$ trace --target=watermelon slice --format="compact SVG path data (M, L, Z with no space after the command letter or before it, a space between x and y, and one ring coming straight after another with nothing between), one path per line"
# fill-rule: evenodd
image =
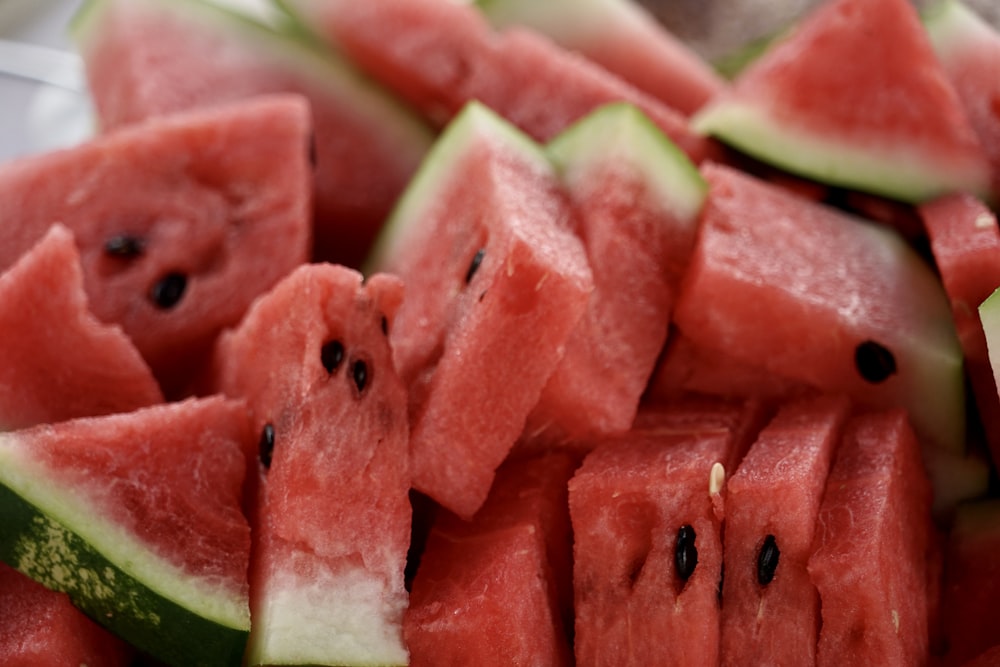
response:
M927 11L924 18L926 28L936 53L965 110L991 166L993 200L1000 196L1000 78L996 75L1000 66L1000 32L960 0L942 0Z
M711 186L698 241L675 310L675 324L686 336L708 350L718 350L744 363L757 365L778 376L804 382L828 392L845 393L868 405L906 407L928 451L965 453L965 410L962 356L946 294L932 269L895 232L794 196L723 166L707 165L701 171Z
M0 425L5 431L80 417L124 412L162 402L163 396L149 368L132 343L119 327L100 323L90 312L84 288L79 256L71 231L57 223L37 244L0 277L0 331L4 331L4 344L0 353Z
M590 113L550 142L546 148L560 175L579 220L579 233L587 252L595 286L583 318L567 341L566 351L528 420L526 428L532 440L566 441L627 430L635 418L636 408L664 343L674 301L694 243L698 219L708 187L689 160L638 109L625 103L614 103Z
M930 488L923 466L919 446L903 410L890 410L856 417L848 423L825 489L816 524L816 533L807 569L820 594L822 610L816 665L924 665L929 654L927 565L931 550Z
M245 451L252 440L245 405L215 397L146 408L138 411L47 425L0 435L0 559L52 589L68 593L74 604L130 643L159 660L175 665L240 665L250 624L247 573L250 550L250 530L239 508L245 469Z
M0 268L7 268L46 233L53 221L60 221L73 231L80 250L86 291L93 313L102 321L120 324L152 368L168 398L185 392L192 377L200 371L218 331L237 322L252 299L308 257L311 190L311 174L308 157L309 113L305 100L295 96L274 96L226 107L155 119L69 149L12 161L0 166Z
M540 146L481 104L472 103L448 126L403 196L376 247L370 269L399 274L408 290L390 335L396 367L410 390L411 447L415 487L462 517L470 518L485 500L496 470L518 439L528 415L560 359L567 339L585 310L593 284L583 245L572 232L573 216L556 173Z
M799 665L814 664L819 624L819 595L807 571L818 512L826 480L851 405L841 398L822 397L785 404L760 434L726 485L726 512L724 542L725 577L722 592L720 655L722 664L776 664Z
M627 0L550 0L543 2L528 0L478 0L477 5L495 28L502 30L514 26L525 26L539 31L567 50L578 52L633 85L687 115L694 113L710 99L724 90L726 83L698 54L667 30L641 4Z
M682 114L628 84L582 56L569 52L530 30L518 28L495 32L477 9L464 3L438 0L333 0L282 0L284 5L371 75L412 104L438 125L447 124L469 101L476 100L492 108L537 141L547 141L593 109L613 101L629 101L640 108L697 163L717 150L712 143L692 132Z
M921 202L952 191L969 191L985 197L990 188L989 166L957 95L936 56L914 7L908 0L832 0L822 4L739 75L728 92L716 98L692 120L695 129L714 136L762 160L822 182L880 194L910 202Z
M393 369L387 333L402 295L400 282L392 276L371 276L363 285L360 273L341 266L316 264L301 266L255 303L239 326L219 339L214 378L225 394L247 398L261 447L254 475L260 487L252 514L256 535L251 575L253 624L248 655L249 664L368 665L405 665L408 658L402 638L403 613L407 603L404 574L411 518L405 389Z
M432 142L431 132L417 117L357 71L341 57L286 31L263 26L237 13L200 0L89 0L73 23L75 41L86 64L87 80L103 129L109 130L154 116L227 103L262 93L299 93L308 98L312 110L315 156L315 212L314 257L359 266L385 217Z

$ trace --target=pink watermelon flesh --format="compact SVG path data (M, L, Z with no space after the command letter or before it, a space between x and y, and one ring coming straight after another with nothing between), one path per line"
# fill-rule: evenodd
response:
M25 667L87 665L106 667L125 667L132 664L135 651L123 641L80 612L70 601L66 594L50 590L5 564L0 563L0 663L7 667Z
M980 417L994 461L1000 461L1000 402L987 347L986 338L978 307L1000 284L1000 232L995 215L979 200L969 194L958 194L941 198L920 207L920 215L926 227L935 261L951 303L952 313L965 358L965 364Z
M946 0L928 11L925 23L931 42L947 76L955 91L989 161L992 175L992 194L994 199L1000 196L1000 78L996 75L1000 67L1000 33L969 7L958 0Z
M892 410L856 417L849 422L826 485L818 516L812 554L807 569L821 596L821 622L816 665L921 665L928 657L929 641L926 566L931 547L930 490L918 444L904 411Z
M298 268L253 305L240 326L220 338L214 366L215 385L228 395L246 398L263 447L256 477L260 486L254 517L256 535L252 580L251 664L291 661L296 664L405 664L401 618L407 602L403 574L410 533L409 472L405 389L393 369L387 333L403 294L400 282L392 276L374 275L362 284L362 275L341 265L315 264Z
M578 462L570 455L563 452L509 461L499 468L488 499L470 522L443 511L434 525L414 583L406 623L406 640L412 651L412 665L493 665L528 664L567 665L572 662L565 622L572 622L571 539L566 484ZM484 581L496 582L482 595Z
M807 570L823 488L850 408L847 400L823 397L786 403L759 436L727 483L724 544L725 576L722 594L720 655L722 665L782 664L793 665L814 664L819 624L819 596Z
M539 147L485 107L473 103L449 126L406 193L377 246L375 268L400 275L408 289L391 334L395 364L409 388L414 487L465 518L471 517L486 498L496 469L517 441L527 416L560 359L567 338L582 316L593 282L582 245L571 231L572 215L556 175Z
M103 130L197 107L214 106L262 94L287 92L305 95L312 111L315 157L315 185L314 258L359 266L391 206L416 168L431 141L430 130L334 54L314 49L282 34L212 8L197 0L178 2L105 0L93 3L77 21L75 35L86 64L88 83Z
M944 663L948 665L961 665L992 646L1000 637L1000 620L995 611L997 597L1000 593L1000 500L990 499L957 507L946 549L944 572L942 583L942 606L941 613L947 650Z
M707 165L701 170L711 188L702 218L699 238L675 310L674 322L684 335L706 350L720 351L744 364L758 365L768 372L830 392L847 394L866 405L907 407L929 451L964 453L965 405L961 350L951 318L950 306L939 280L924 260L894 232L793 195L720 165Z
M129 339L118 327L99 322L90 312L84 287L79 255L71 232L57 223L32 249L0 276L0 330L4 331L3 361L0 366L0 426L6 431L79 417L125 412L162 402L163 396L149 368Z
M729 90L713 100L693 121L694 127L710 133L764 161L829 184L877 193L911 202L919 202L957 190L985 194L989 188L989 169L976 135L932 47L913 5L907 0L833 0L820 5L737 77Z
M308 107L302 98L280 95L221 108L156 119L66 150L20 159L0 166L0 217L6 221L0 236L0 268L7 268L45 234L54 220L71 228L79 247L86 291L93 313L102 321L119 324L145 358L168 396L180 395L201 367L215 337L222 328L236 323L252 299L308 256L311 185L307 143L310 130Z
M501 32L494 31L475 7L436 0L371 0L367 2L292 0L285 3L367 72L415 106L436 123L444 125L473 99L491 107L538 141L546 141L591 110L611 101L630 101L642 110L696 162L716 151L710 142L690 131L684 116L580 56L562 49L532 31L516 28Z
M569 483L569 503L574 536L575 654L578 665L644 665L668 651L675 664L717 664L719 643L719 588L722 575L721 508L708 491L713 464L728 461L731 437L726 430L702 433L646 435L640 432L612 439L590 453ZM678 552L685 556L683 569L677 569Z

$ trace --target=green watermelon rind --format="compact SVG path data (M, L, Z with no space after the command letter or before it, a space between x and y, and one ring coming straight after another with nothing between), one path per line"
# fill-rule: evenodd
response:
M586 174L596 166L611 163L634 165L644 177L644 182L657 189L655 199L679 220L694 221L700 213L708 194L708 185L696 167L682 150L673 143L640 109L626 102L614 102L603 106L585 116L552 139L545 147L546 152L564 183L572 186L577 174Z
M987 344L987 351L995 379L1000 387L1000 287L980 304L978 310L980 319L984 332Z
M250 629L249 604L245 594L230 590L220 582L188 575L138 542L125 530L104 519L89 501L60 486L42 467L26 460L13 434L0 437L0 559L50 588L67 593L78 607L120 636L151 655L175 665L240 665Z
M509 149L517 151L530 164L536 164L546 171L554 170L542 146L484 104L473 101L466 104L445 128L430 149L394 208L374 244L362 271L367 275L380 271L383 267L391 265L394 257L411 245L410 232L417 232L418 223L426 217L426 212L440 200L438 193L448 188L455 176L452 172L459 159L477 136L494 136Z
M335 99L350 100L359 114L385 128L385 132L392 134L401 152L423 155L434 139L433 131L418 117L378 84L362 73L347 60L314 38L291 19L268 25L253 17L206 0L132 0L196 21L230 36L257 53L266 53L269 58L299 75L319 91L327 91ZM100 38L102 15L114 0L86 0L70 22L70 34L81 53L87 54L89 44Z
M639 16L640 8L633 3L616 0L547 0L543 3L536 0L474 0L474 3L495 29L504 29L516 26L528 26L547 35L557 42L571 49L583 49L588 43L600 39L608 24L627 29L630 25L646 23L647 17ZM566 20L568 13L572 13L573 20Z
M936 54L945 63L949 62L951 54L965 51L970 44L982 38L987 38L994 30L974 12L963 3L956 0L945 0L931 6L921 13L921 18Z
M920 203L951 192L970 190L981 197L989 199L989 184L984 164L971 161L967 164L943 163L941 156L899 145L881 147L872 142L857 144L833 135L821 136L807 128L802 128L766 106L733 100L713 102L691 119L692 129L700 134L713 137L746 154L790 172L822 183L871 193L908 203Z

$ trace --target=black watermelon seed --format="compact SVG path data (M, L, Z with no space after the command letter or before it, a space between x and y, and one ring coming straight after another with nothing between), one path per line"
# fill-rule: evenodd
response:
M675 546L675 553L674 555L676 572L682 581L687 581L694 572L698 561L698 552L695 544L696 536L694 529L691 525L684 525L678 531Z
M129 258L136 257L142 254L144 250L144 240L138 237L126 234L111 236L104 244L104 250L107 255L123 258Z
M156 306L162 309L170 309L178 304L186 291L187 283L187 278L184 274L174 272L166 275L153 285L150 291L150 298Z
M381 316L380 325L383 335L388 335L389 330L389 326L387 316Z
M259 450L259 457L261 462L265 468L269 468L271 464L275 440L274 426L270 423L266 423L262 430L258 446Z
M478 270L485 256L485 248L480 248L473 257L464 280L466 284L470 283L475 274Z
M315 170L318 164L317 151L317 146L315 133L311 133L308 142L308 157L311 167Z
M780 552L773 534L767 534L758 554L757 565L757 577L758 583L762 586L768 585L774 578L779 562Z
M321 349L321 362L328 373L333 374L337 369L343 360L344 356L344 345L338 340L333 340L323 345Z
M352 378L359 393L363 392L367 385L369 380L367 364L361 360L356 360L352 366Z
M871 383L875 384L883 382L897 371L896 361L892 352L877 342L869 340L859 344L855 351L855 365L862 378Z

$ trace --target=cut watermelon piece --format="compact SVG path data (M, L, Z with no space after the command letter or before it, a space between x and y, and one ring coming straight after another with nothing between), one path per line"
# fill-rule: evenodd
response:
M495 32L478 10L466 3L437 0L336 0L283 0L283 4L375 78L407 100L439 126L447 124L468 102L476 100L490 107L536 140L545 142L594 109L612 101L628 101L639 107L696 162L717 151L711 142L689 130L685 116L635 88L582 56L560 48L534 31L518 28Z
M880 194L910 202L920 202L954 191L968 191L984 196L990 191L990 169L957 95L936 56L914 7L906 0L832 0L822 4L739 75L729 91L716 98L692 120L694 127L762 160L822 182Z
M256 533L251 580L253 626L248 654L249 664L405 665L408 654L402 638L403 613L408 601L403 579L411 522L406 391L393 368L387 333L402 296L400 281L390 276L371 276L363 285L361 274L342 266L316 264L300 267L254 304L240 326L219 339L215 368L216 383L227 395L246 397L260 441L258 502L252 514Z
M627 431L634 419L637 406L666 338L673 304L695 240L698 218L707 193L707 185L687 158L634 106L617 102L593 112L548 143L547 150L567 190L579 222L579 234L585 246L595 286L582 319L566 343L566 351L528 420L526 428L532 440L573 441L586 437Z
M825 489L816 524L816 533L808 570L821 596L821 620L816 665L914 665L926 663L929 653L928 600L926 567L931 551L930 487L922 463L919 445L903 410L892 410L856 417L848 423Z
M0 268L9 267L59 220L73 231L80 250L86 291L93 313L102 321L120 324L152 368L168 398L184 393L193 375L200 371L217 332L239 320L251 300L308 257L312 174L308 159L309 115L307 103L297 96L274 96L221 108L156 119L63 151L15 160L0 166Z
M252 440L244 404L216 397L145 408L136 412L75 420L0 435L0 559L53 590L67 592L74 604L130 643L159 660L174 665L240 665L250 624L247 574L250 552L250 530L240 508L246 449Z
M819 623L819 595L807 572L818 512L827 476L850 409L849 401L839 398L824 397L787 403L763 430L726 484L726 511L724 541L725 578L722 593L720 654L722 665L751 664L807 665L815 662Z
M645 665L668 649L675 664L717 665L719 644L719 588L722 578L721 504L718 499L722 484L712 473L730 457L731 438L728 430L682 434L629 434L603 443L590 453L569 483L569 503L574 536L575 650L577 664L614 666Z
M485 107L473 102L447 128L403 196L377 245L370 269L398 274L408 290L390 335L395 363L410 392L411 445L415 487L462 517L470 518L485 500L496 470L520 436L526 419L562 355L566 341L585 309L594 284L582 244L572 231L572 213L554 169L539 145Z
M0 331L4 331L4 343L0 360L0 428L11 430L79 417L125 412L163 402L163 396L148 366L127 336L117 327L101 323L91 314L84 288L79 255L71 232L57 223L31 250L0 276Z
M963 359L946 294L933 270L895 232L790 194L720 165L707 165L701 170L711 187L703 215L699 238L675 311L675 324L686 336L708 350L718 350L746 364L758 365L777 376L804 382L825 391L848 394L860 402L876 406L906 407L927 449L961 455L966 450Z
M315 155L315 185L314 258L360 265L386 216L433 140L429 127L339 56L285 31L265 27L236 13L200 0L89 0L73 23L74 36L86 66L88 84L103 129L108 130L156 116L207 106L214 106L265 93L299 93L308 98L312 112Z
M477 5L495 28L501 30L516 26L523 26L537 30L567 50L580 53L631 84L687 115L692 114L725 89L726 83L699 55L671 33L640 4L629 0L550 0L543 2L528 0L478 0Z
M993 201L1000 197L1000 78L996 75L1000 67L1000 32L959 0L942 0L925 13L925 25L932 44L944 69L959 98L991 166Z

